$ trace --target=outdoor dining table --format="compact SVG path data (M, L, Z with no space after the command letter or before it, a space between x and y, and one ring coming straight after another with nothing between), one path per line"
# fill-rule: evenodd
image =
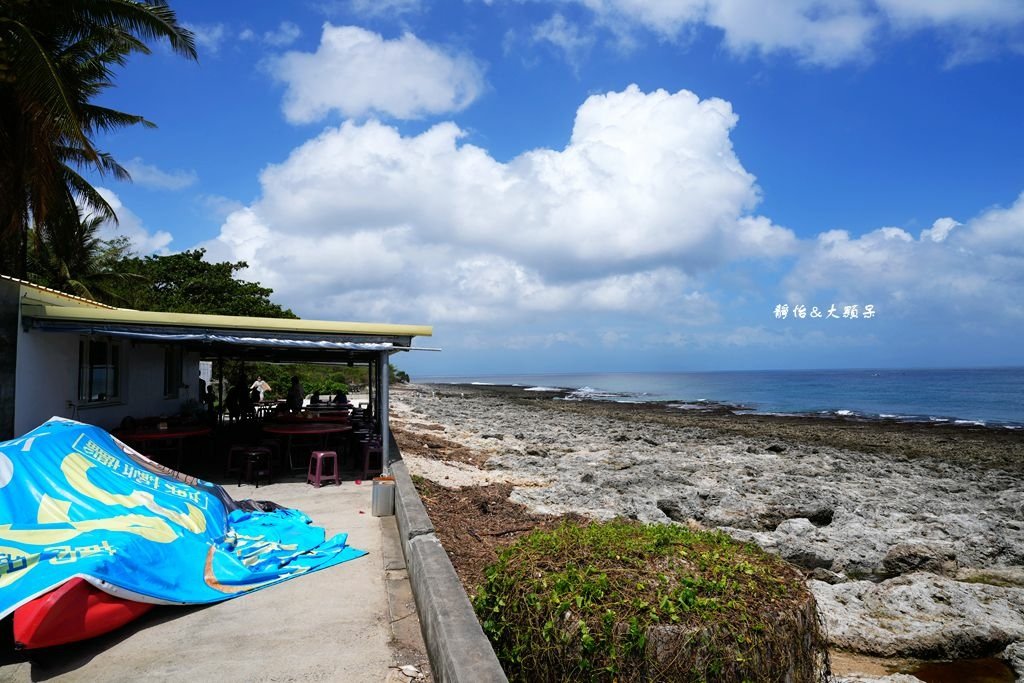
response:
M262 427L263 432L283 436L285 440L285 449L291 469L296 471L292 450L292 441L294 436L314 436L319 437L320 446L323 450L328 434L341 434L352 430L351 425L346 424L305 421L298 423L281 422L266 424Z
M304 411L323 412L347 412L351 406L350 404L332 403L311 403L303 407Z
M211 427L199 425L169 425L166 429L161 429L154 427L141 428L130 431L115 431L114 435L129 444L141 450L153 442L165 441L174 448L176 459L175 469L180 472L183 458L183 446L185 439L197 437L209 436L212 431Z
M318 414L284 414L274 416L273 422L281 424L302 424L325 423L334 423L347 424L349 420L348 414L338 413L320 413Z

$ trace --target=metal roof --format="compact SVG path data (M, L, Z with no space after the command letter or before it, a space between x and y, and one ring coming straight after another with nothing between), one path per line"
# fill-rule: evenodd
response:
M106 309L46 304L35 304L24 302L22 306L22 316L45 320L87 323L107 323L152 326L168 326L210 329L252 330L257 331L343 335L391 336L432 336L432 326L295 319L141 311L129 309Z
M432 336L432 326L200 314L145 311L112 307L7 276L0 277L20 285L21 317L26 328L52 332L72 332L130 337L142 341L176 341L192 347L223 351L230 347L243 354L264 355L275 353L278 357L285 348L296 360L335 357L342 351L350 355L382 350L413 350L411 343L413 336Z
M5 280L21 285L21 297L25 300L31 300L41 303L51 303L68 306L83 306L113 310L117 308L78 296L73 295L0 273L0 280Z

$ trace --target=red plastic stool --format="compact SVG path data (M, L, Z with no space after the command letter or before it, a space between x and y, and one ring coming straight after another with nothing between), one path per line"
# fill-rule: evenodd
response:
M333 480L338 486L342 483L340 475L338 455L335 451L313 451L310 456L309 469L307 475L307 484L311 483L319 489L324 481L329 481ZM332 473L324 475L323 470L325 461L331 461L333 465Z

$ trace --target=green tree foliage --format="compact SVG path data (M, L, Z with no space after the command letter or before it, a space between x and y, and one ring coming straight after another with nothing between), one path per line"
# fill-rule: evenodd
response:
M271 398L284 398L290 386L292 376L298 376L306 394L314 393L326 397L336 395L338 391L350 392L365 389L367 381L367 366L354 367L318 365L257 363L246 365L247 378L250 383L256 376L260 376L271 385L272 393Z
M116 267L119 272L135 276L146 285L133 284L119 287L115 293L130 307L141 310L284 318L297 318L292 311L272 302L269 297L274 290L235 277L236 272L247 267L245 261L211 263L204 260L204 250L198 249L170 255L132 256L121 260Z
M331 397L343 390L346 394L365 390L368 383L368 368L364 365L349 367L342 365L247 363L243 371L242 364L237 361L225 362L225 378L236 378L243 372L248 386L259 375L271 386L271 391L266 398L285 398L293 376L298 376L306 394L318 394L326 398ZM391 383L404 383L409 381L407 374L389 363Z
M99 133L135 125L154 126L141 117L94 104L96 98L113 85L114 68L123 66L133 53L150 53L145 41L166 39L174 51L192 60L197 58L193 35L181 25L164 0L3 0L0 4L0 270L26 275L29 228L67 219L76 199L97 216L117 220L110 206L78 171L88 170L126 180L128 173L109 154L97 149L92 139Z
M75 206L73 214L65 214L62 220L52 220L31 230L29 235L28 278L33 282L72 294L96 300L123 305L125 300L116 291L130 291L131 286L143 284L138 276L118 271L117 264L130 253L127 240L123 238L112 242L104 242L96 234L104 219L98 216L83 216Z
M410 383L410 376L404 371L397 369L394 365L389 363L389 382L394 383Z

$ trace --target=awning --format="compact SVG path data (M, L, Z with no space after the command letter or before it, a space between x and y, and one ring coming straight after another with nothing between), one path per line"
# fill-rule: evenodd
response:
M412 347L413 337L432 335L432 328L428 326L385 323L373 323L181 313L171 313L91 306L75 301L52 301L35 292L33 299L26 295L21 304L21 319L25 330L76 334L103 335L131 340L141 343L176 344L209 358L223 357L247 360L289 363L318 362L332 363L367 362L376 359L380 354L416 350L440 350Z
M412 347L398 347L391 343L367 343L321 340L251 337L206 333L175 334L169 333L157 333L122 330L106 330L101 333L111 336L161 342L172 341L235 345L240 346L256 346L282 348L350 350L371 351L385 351L412 350ZM90 328L89 333L96 332Z
M243 357L254 360L273 360L281 362L333 362L362 359L383 352L392 353L406 351L437 351L441 349L410 346L411 337L394 337L350 335L304 334L293 333L285 335L268 331L235 330L201 331L194 328L139 326L108 324L87 324L39 319L31 320L30 329L51 332L106 336L152 343L177 343L211 357L218 355Z

